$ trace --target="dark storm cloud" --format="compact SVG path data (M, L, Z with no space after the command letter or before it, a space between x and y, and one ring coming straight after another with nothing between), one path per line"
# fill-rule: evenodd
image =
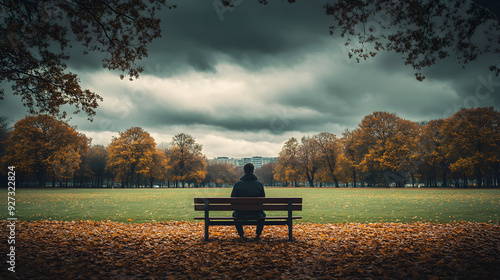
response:
M424 73L429 81L434 82L438 81L449 84L457 95L455 102L447 104L443 107L443 117L446 117L462 108L493 106L496 108L500 107L500 98L498 98L500 90L500 77L494 75L488 68L492 64L496 62L500 62L500 58L490 55L481 58L477 61L470 63L463 69L454 65L455 61L451 60L446 61L426 70Z
M188 65L196 69L213 71L213 67L218 61L216 57L222 55L233 62L251 68L259 69L263 66L285 64L293 64L300 56L293 52L300 51L307 51L307 48L315 46L321 39L328 36L328 19L324 14L322 7L322 1L299 2L291 5L286 2L276 1L263 6L256 1L243 1L231 11L227 9L223 11L221 19L212 1L188 2L178 2L178 7L173 11L164 11L162 19L163 35L161 39L154 42L151 47L151 59L145 60L151 63L160 63L165 71L172 72L183 71Z
M202 125L217 131L222 131L257 132L267 130L273 133L280 134L290 131L296 131L301 130L305 127L315 128L318 123L324 124L324 119L311 117L301 118L285 118L274 115L243 116L239 115L227 116L217 116L202 112L182 112L171 110L159 112L158 114L148 114L146 122L151 125L161 125L174 126L172 125L189 126Z
M146 68L146 73L162 76L167 76L188 70L187 68L192 68L198 71L214 71L214 67L222 56L244 66L257 69L268 65L289 64L300 58L295 51L304 51L318 43L321 38L328 37L328 20L322 7L323 1L312 1L290 4L285 1L277 1L264 5L254 1L247 0L231 9L215 5L213 1L170 1L169 4L176 4L177 8L172 10L164 9L159 14L162 21L162 37L153 41L148 49L149 57L137 63ZM93 53L89 55L82 55L83 51L81 46L75 45L71 51L71 59L68 66L77 69L100 69L103 55L99 53Z
M223 59L248 67L255 67L256 70L269 65L276 66L294 64L301 60L304 54L313 51L324 38L328 38L328 28L332 23L322 7L325 1L299 1L290 5L287 1L274 1L264 5L253 0L235 1L236 5L233 9L213 4L217 1L169 1L169 4L176 4L177 8L172 10L164 9L160 12L162 23L162 37L154 41L149 48L150 57L137 63L145 67L146 73L159 76L168 76L185 71L190 67L198 71L215 71L215 65ZM72 55L69 67L76 69L101 69L103 54L94 52L90 55L82 55L83 49L76 43L71 51ZM384 62L383 58L378 60L381 66L400 72L403 60L395 58ZM498 5L492 1L474 0L494 11L498 11Z

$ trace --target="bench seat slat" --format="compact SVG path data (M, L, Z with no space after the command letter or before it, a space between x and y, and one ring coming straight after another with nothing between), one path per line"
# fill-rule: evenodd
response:
M244 218L226 217L210 217L209 220L251 220L255 220L259 219L259 220L263 219L267 220L276 219L288 219L288 216L274 216L270 217L264 217L248 218ZM302 219L302 217L300 216L292 216L292 219ZM198 220L203 220L206 218L202 217L196 217L193 219Z
M217 221L210 221L210 226L228 226L235 225L235 222L233 221L221 220ZM264 226L273 225L288 225L288 221L284 220L270 220L268 221L264 221ZM243 221L245 220L239 222L242 225L256 225L256 221Z

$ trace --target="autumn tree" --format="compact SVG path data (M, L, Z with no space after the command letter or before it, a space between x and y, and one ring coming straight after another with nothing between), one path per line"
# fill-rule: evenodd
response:
M92 184L92 180L94 176L94 174L91 168L90 163L89 155L88 150L87 148L87 152L83 153L82 154L80 158L80 162L78 170L73 174L72 181L73 186L93 186ZM64 186L68 187L68 182L69 178L64 182ZM62 187L62 183L61 181L61 185ZM90 141L89 144L90 146Z
M78 168L81 161L81 156L87 152L90 141L85 135L79 133L65 122L57 120L54 117L46 115L40 115L36 116L29 116L19 121L14 125L14 129L7 140L7 147L6 154L2 159L4 165L14 165L19 172L36 178L40 186L45 186L47 179L56 180L60 181L71 177Z
M93 174L92 182L92 186L101 187L103 186L103 181L105 173L106 164L108 156L108 151L104 146L100 145L91 146L87 155L89 166Z
M274 179L285 183L290 182L290 183L294 182L296 186L301 179L302 173L301 175L300 165L298 159L298 153L299 143L296 138L292 137L284 143L282 149L279 153L279 156L274 171Z
M444 188L448 185L449 161L445 150L444 141L447 137L443 128L445 121L444 119L440 119L436 120L431 120L424 125L418 142L420 159L420 164L418 167L418 172L423 180L425 181L428 186L438 186L438 179L440 179Z
M332 133L326 132L322 132L318 134L313 136L313 138L318 147L319 151L319 165L318 176L322 182L334 182L336 187L339 187L338 176L336 175L337 171L337 166L339 159L339 141L336 135Z
M343 132L342 137L339 141L339 154L337 168L337 173L340 178L347 184L351 181L356 188L358 179L362 178L360 168L360 164L364 156L368 151L368 146L362 141L361 136L361 128L357 128L351 131L347 130ZM363 182L360 183L363 185Z
M180 133L173 137L169 154L170 166L171 166L170 171L172 176L172 180L177 182L178 181L182 182L183 188L185 182L195 182L199 183L206 177L206 162L205 157L202 153L202 145L198 144L191 135Z
M156 145L155 141L148 132L139 127L134 127L123 132L119 132L119 137L113 137L109 146L108 147L108 159L107 163L109 167L115 174L116 179L121 180L127 186L131 183L138 187L140 176L146 176L150 173L154 163L153 159L156 151Z
M206 167L207 173L205 179L202 181L205 183L213 183L217 186L224 184L234 184L238 179L238 173L239 169L231 164L224 164L218 163L212 162L214 163L208 163Z
M317 142L314 138L304 136L301 140L301 144L298 148L298 160L301 172L303 172L309 183L310 187L314 187L315 177L317 173L321 166L320 148Z
M137 78L144 69L135 63L148 55L147 48L148 44L161 35L160 19L156 17L157 11L163 7L174 8L166 5L166 0L151 1L129 0L114 0L106 1L96 0L82 1L38 0L22 1L0 0L0 82L7 82L11 84L13 94L21 96L23 103L31 114L40 113L65 116L66 112L61 112L62 105L74 105L77 113L81 110L92 120L101 97L88 89L82 89L77 75L67 70L67 63L70 59L68 49L75 45L83 46L83 54L103 52L102 66L107 69L126 72L130 79ZM0 90L0 100L5 93Z
M170 168L170 164L169 159L163 150L156 148L154 153L153 156L153 161L148 173L146 174L149 180L150 186L152 188L155 181L156 180L163 181L168 179L167 173L168 174Z
M485 174L488 179L486 184L491 187L492 183L491 179L498 171L500 160L500 131L499 127L500 119L500 112L496 111L492 106L488 108L481 108L463 109L456 113L451 117L447 119L443 127L446 138L444 141L446 156L450 162L450 170L465 177L475 177L477 186L481 187Z
M384 175L386 183L393 180L400 187L405 180L407 173L414 171L414 164L418 156L417 141L419 133L419 128L416 123L401 118L394 114L383 112L375 112L372 114L364 117L364 118L359 126L361 130L360 138L361 144L367 146L368 150L360 163L361 170L376 172L380 175Z
M277 163L274 162L263 165L261 168L255 170L255 174L264 185L270 186L274 186L276 182L276 181L274 177L274 171L276 167Z

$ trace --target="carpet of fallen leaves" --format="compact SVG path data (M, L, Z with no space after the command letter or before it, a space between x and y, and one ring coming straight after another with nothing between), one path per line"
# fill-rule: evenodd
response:
M500 224L468 223L384 223L362 224L357 223L337 224L294 224L294 242L288 242L287 227L275 226L265 227L261 241L243 241L238 238L234 227L210 227L211 239L208 243L203 240L203 223L171 222L148 224L132 224L84 221L72 222L43 221L39 222L17 222L16 227L16 273L9 272L4 260L0 279L175 279L400 279L500 279ZM247 236L253 236L254 227L246 227ZM7 240L8 231L3 229L1 239ZM7 222L1 221L1 227L6 230ZM5 253L8 242L2 242Z

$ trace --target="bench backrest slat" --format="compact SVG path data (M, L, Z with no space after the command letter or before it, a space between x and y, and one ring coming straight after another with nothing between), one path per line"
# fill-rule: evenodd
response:
M209 211L232 211L236 210L247 211L256 211L260 210L269 211L289 211L289 202L291 202L291 211L302 211L302 198L274 198L252 197L223 198L222 198L194 198L195 206L195 211L205 211L205 203L208 202L209 207Z
M261 210L268 211L285 211L289 210L288 205L278 204L272 205L274 204L242 204L238 205L224 204L219 204L215 205L209 205L209 211L232 211L236 210L247 211L257 211ZM205 205L195 205L195 211L205 211ZM302 205L292 205L292 211L302 211Z
M207 199L210 204L218 204L239 203L244 204L267 203L282 203L287 204L290 199L293 204L302 204L302 198L289 198L267 197L234 197L230 198L224 197L214 197L212 198L194 198L194 204L204 204Z

